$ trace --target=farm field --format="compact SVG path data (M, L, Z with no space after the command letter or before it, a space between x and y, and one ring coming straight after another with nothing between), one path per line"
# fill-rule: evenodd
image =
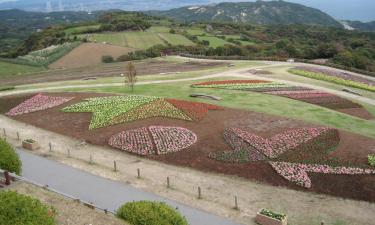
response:
M132 48L137 49L147 49L155 45L165 45L164 40L173 45L191 45L195 44L183 36L179 34L171 34L166 32L165 28L161 27L157 27L147 32L127 32L105 33L99 33L80 35L80 38L87 37L89 41L102 43L105 42L114 45Z
M73 68L86 67L96 65L102 63L102 56L108 55L116 58L122 55L128 54L128 53L133 51L134 49L130 48L110 45L106 44L98 43L83 43L78 47L74 49L66 55L61 58L53 63L49 65L49 68L54 69L68 69Z
M18 64L1 61L0 62L0 78L4 77L8 77L14 75L21 75L27 73L31 73L45 70L44 68Z
M230 44L230 43L222 39L212 36L198 36L198 39L201 40L209 41L210 45L208 46L215 48L220 47L218 46L222 46L226 44Z

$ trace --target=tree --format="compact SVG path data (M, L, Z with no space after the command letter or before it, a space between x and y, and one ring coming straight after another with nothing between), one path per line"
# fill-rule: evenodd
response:
M134 92L134 86L137 80L137 74L136 69L132 62L128 62L127 66L126 64L125 80L125 84L128 84L131 88L132 92Z

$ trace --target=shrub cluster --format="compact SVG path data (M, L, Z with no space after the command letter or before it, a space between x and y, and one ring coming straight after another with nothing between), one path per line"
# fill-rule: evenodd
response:
M16 173L16 174L20 174L22 165L22 163L19 158L19 157L11 145L5 140L0 138L0 169L1 169Z
M373 155L368 155L368 160L369 164L373 167L375 167L375 154L371 154Z
M22 195L12 191L4 191L0 193L0 224L3 225L54 225L56 224L54 216L55 214L55 210L44 205L38 200L25 195Z
M127 203L118 209L117 216L133 225L188 225L187 221L177 210L172 208L166 204L161 202L140 201L138 202L133 202Z

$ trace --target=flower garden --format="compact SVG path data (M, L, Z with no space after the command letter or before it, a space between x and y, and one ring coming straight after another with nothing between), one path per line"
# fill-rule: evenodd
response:
M265 81L259 80L229 80L225 81L221 81L207 82L195 84L192 85L193 88L215 88L235 90L240 90L257 92L284 97L308 103L316 105L338 111L344 109L360 109L366 111L362 106L349 100L340 97L336 95L304 87L292 86L276 82Z
M149 126L131 130L121 132L121 133L114 135L109 139L108 144L113 147L119 149L132 153L139 155L155 155L166 154L180 151L189 147L197 142L197 138L196 134L186 128L178 127L154 126Z
M74 98L64 97L55 97L47 96L42 94L38 94L33 97L27 100L13 108L5 115L11 116L15 116L30 113L44 110L58 106L63 104L73 99Z
M323 69L316 68L312 67L306 67L300 66L302 67L297 67L289 70L290 73L301 76L314 79L321 80L346 86L350 87L357 88L373 92L375 92L375 81L358 76L353 75L348 73Z
M94 129L111 125L130 122L155 117L162 117L190 121L202 120L209 110L219 110L220 107L204 103L192 102L179 100L145 96L135 96L131 95L129 96L121 96L103 97L86 99L86 101L66 107L67 108L62 109L63 112L92 112L93 116L89 128Z

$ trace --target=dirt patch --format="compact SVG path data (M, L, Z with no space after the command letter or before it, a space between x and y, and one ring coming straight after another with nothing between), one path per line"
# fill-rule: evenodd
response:
M102 77L116 77L123 73L127 62L120 63L100 64L96 66L54 70L43 72L37 74L16 76L4 77L0 77L0 83L5 86L8 85L17 85L38 83L59 81L74 80L95 77L99 78ZM155 75L172 73L194 71L198 71L218 67L224 66L228 63L220 62L201 62L197 61L185 62L167 62L155 60L146 60L148 61L134 62L137 70L137 75Z
M49 64L49 68L54 69L61 69L82 67L100 64L102 56L107 55L111 56L115 59L120 56L128 53L133 51L135 49L123 47L99 43L84 43L79 46L66 55L50 65Z
M19 181L11 186L9 189L17 192L21 194L27 195L40 200L43 203L49 206L53 206L57 210L56 221L58 225L67 225L71 224L78 225L97 224L116 225L125 225L128 224L116 218L115 216L103 213L89 208L81 204L57 194L25 182Z
M51 131L62 134L97 145L108 146L107 141L111 136L124 130L133 129L150 125L179 126L189 129L196 133L199 141L194 145L183 151L168 155L148 156L147 158L166 163L181 166L194 168L199 170L219 173L246 178L277 186L284 186L292 189L324 193L344 197L375 202L375 190L372 186L375 182L375 176L356 176L311 174L313 184L311 189L301 188L285 180L276 173L267 162L261 162L246 164L235 164L219 162L208 158L208 154L222 151L230 150L230 146L224 141L223 134L226 127L239 127L253 132L263 137L269 137L291 128L314 127L314 125L299 121L247 111L226 108L222 110L210 111L206 117L199 122L192 122L159 118L148 119L126 124L121 124L89 131L88 129L92 113L60 113L61 108L80 101L85 98L96 96L104 96L104 94L84 93L56 93L52 95L65 96L76 96L74 100L61 106L47 110L13 117L15 119ZM331 155L343 163L364 166L367 162L367 157L375 148L375 140L343 131L339 131L341 139L339 146ZM9 109L17 104L14 100L12 104L8 104L5 108ZM7 105L2 101L11 102L1 98L0 104ZM20 103L23 96L18 96ZM8 100L13 97L7 97Z

